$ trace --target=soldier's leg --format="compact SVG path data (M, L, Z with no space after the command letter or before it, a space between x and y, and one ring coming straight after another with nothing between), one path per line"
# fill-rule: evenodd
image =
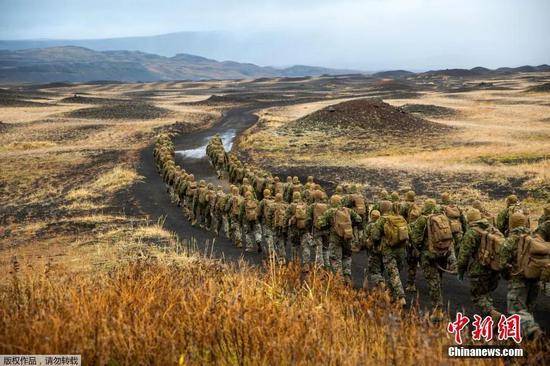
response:
M312 237L312 242L313 244L312 249L314 253L314 262L316 266L320 268L325 266L325 262L324 264L323 249L323 245L322 238L319 236L315 236L317 237Z
M276 235L275 248L276 253L278 262L280 263L284 263L286 261L286 257L285 242L286 241L285 234L281 231L277 231Z
M342 240L342 273L345 281L350 284L352 283L352 253L353 255L352 246L352 240Z
M275 258L276 254L275 247L275 242L274 236L272 231L267 225L263 225L264 233L264 237L267 257L270 259Z
M301 256L302 264L304 268L308 267L312 260L315 260L315 243L310 233L306 232L306 233L302 234L301 241Z
M498 274L488 274L486 275L474 276L470 277L470 290L472 301L480 310L480 314L484 316L491 315L496 315L496 310L493 305L492 293L498 285Z
M381 253L372 251L370 254L368 261L367 279L373 286L377 286L384 283L383 273L382 275L383 268L382 257Z
M529 302L529 292L535 292L528 280L516 278L512 278L508 284L507 305L508 309L508 313L520 315L521 321L521 325L523 333L528 339L541 332L540 326L536 322L533 315L528 309L532 306Z
M262 228L259 222L257 221L255 221L253 227L254 238L257 250L260 251L262 250L261 243L262 245Z
M249 220L244 220L242 227L243 228L243 232L245 239L245 250L248 251L253 251L254 249L254 241L253 237L254 233L253 223L248 221Z
M321 241L322 249L321 247L322 254L322 258L324 267L328 270L331 269L330 253L330 249L329 236L325 234L324 233L321 237Z
M388 279L388 283L393 296L396 300L405 298L405 296L399 273L399 269L401 260L398 258L401 254L401 250L385 250L382 257L384 267L387 273Z
M242 234L240 224L236 218L232 218L232 223L231 221L232 227L233 241L238 248L242 248Z
M441 310L443 309L443 305L441 289L441 279L436 260L427 256L424 253L421 257L421 265L424 276L429 289L429 294L431 302L432 308Z
M415 283L416 277L419 261L418 251L411 245L407 245L406 249L407 273L407 278L406 291L411 292L415 292L417 291Z
M335 274L342 274L342 247L338 239L335 235L330 235L330 250L331 268Z

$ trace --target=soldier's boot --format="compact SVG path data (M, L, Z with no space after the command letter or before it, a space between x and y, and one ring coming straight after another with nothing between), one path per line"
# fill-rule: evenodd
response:
M402 298L397 299L396 303L400 306L403 307L405 307L407 303L405 298L404 297L400 297Z

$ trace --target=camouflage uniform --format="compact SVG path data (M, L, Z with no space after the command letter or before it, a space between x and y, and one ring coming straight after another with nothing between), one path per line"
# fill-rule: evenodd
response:
M216 191L214 191L209 202L209 208L211 220L210 228L217 237L222 227L222 213L220 209L220 200L223 200L225 195L221 186L217 186Z
M441 195L442 206L443 212L445 212L449 220L459 220L460 226L460 231L453 232L454 250L457 256L459 252L463 234L467 229L467 224L465 216L462 210L458 206L451 202L449 193L446 192ZM459 215L458 218L454 218L449 215L450 210L458 211Z
M258 210L259 204L253 195L253 191L246 191L244 200L242 204L240 209L239 218L242 224L243 232L245 237L246 245L245 251L250 252L257 250L259 252L261 252L261 239L262 237L260 224L258 218L259 213ZM247 204L250 203L255 205L255 218L253 219L247 217Z
M266 247L266 251L269 258L275 256L274 245L274 236L272 226L272 216L270 216L270 210L274 203L274 199L271 195L271 191L265 188L262 195L263 197L259 204L260 223L262 231L262 235L265 242Z
M325 193L315 188L311 191L310 197L313 201L308 208L308 216L311 220L311 247L304 247L302 254L302 258L306 263L310 261L311 257L311 253L313 250L315 265L319 267L330 268L329 243L328 237L329 231L327 230L322 230L317 227L316 220L329 208L326 202L327 198Z
M369 283L370 283L376 286L381 285L385 285L383 274L383 267L382 254L379 242L375 244L372 238L372 232L380 217L380 213L377 209L370 212L370 221L365 228L365 238L368 255L367 260L367 268L365 272L365 278L362 287L367 288Z
M356 225L361 224L362 220L360 216L352 210L347 208L342 208L341 203L341 197L338 195L333 195L330 200L330 208L318 219L317 226L321 230L330 228L330 234L329 238L331 257L331 268L336 273L342 274L346 282L351 283L351 272L352 256L351 245L352 239L344 239L337 234L335 225L334 218L338 210L345 209L349 213L352 225Z
M407 281L405 289L408 292L415 292L417 291L415 283L417 271L420 259L420 253L410 241L406 247L407 276ZM400 215L404 217L410 225L414 223L419 216L416 214L418 206L415 202L416 193L412 190L405 193L405 202L402 203L400 207Z
M356 185L352 184L349 188L349 193L343 199L343 206L354 209L361 217L363 225L366 225L367 219L368 209L367 209L364 197L359 193ZM364 238L364 226L361 227L354 227L354 236L352 244L352 252L359 252L363 246Z
M271 223L271 228L273 232L274 236L274 250L277 259L279 263L283 263L286 258L285 243L287 232L288 225L287 221L287 217L286 213L288 209L288 204L284 202L282 193L277 193L275 196L274 204L269 208L268 213L268 217L267 221ZM282 212L280 214L281 218L279 222L275 219L276 211ZM269 247L267 251L270 251Z
M311 217L307 217L305 221L305 228L299 228L296 216L296 206L305 204L301 198L300 192L294 192L292 196L292 203L288 206L287 213L288 223L287 242L291 251L291 260L299 260L300 252L299 248L303 248L310 245L311 237L309 229Z
M371 239L373 243L373 247L379 248L382 258L383 268L385 271L388 278L388 284L394 298L395 299L403 304L405 303L405 296L402 283L400 277L400 269L401 269L405 253L405 246L392 247L388 245L388 241L384 234L384 226L389 215L394 215L392 202L388 201L381 201L380 204L381 212L380 210L381 216L373 227L371 233Z
M496 226L496 222L495 218L489 211L484 208L480 200L476 200L472 203L472 207L480 212L482 218L487 220L491 225Z
M498 230L502 232L504 235L508 235L508 230L510 213L513 209L513 205L514 206L518 205L518 199L516 195L511 195L506 198L506 208L499 212L497 216L496 223Z
M507 309L510 314L518 314L521 318L521 322L522 332L529 338L533 338L542 334L540 327L536 322L533 315L534 307L538 296L540 285L540 281L536 279L528 279L524 277L522 273L518 273L517 266L517 256L518 244L522 235L529 235L530 231L526 226L528 221L522 214L512 214L513 220L518 221L510 229L509 237L505 241L500 253L500 261L502 268L502 274L508 281ZM522 218L517 216L523 216Z
M229 213L230 230L230 234L231 238L237 247L240 248L242 247L242 240L241 223L239 217L241 206L243 198L239 193L239 188L235 186L232 186L232 191L230 197L227 202L225 209L225 211Z
M496 230L486 219L481 219L481 213L477 210L473 209L468 213L469 221L469 228L465 233L462 239L461 250L459 253L457 264L458 276L461 281L467 270L470 281L470 290L472 302L478 306L483 316L491 315L497 323L501 314L494 308L491 293L496 290L499 280L499 272L481 263L479 250L480 248L482 237L481 231L490 233Z
M456 258L452 249L447 253L443 255L438 255L431 252L428 247L426 226L428 222L428 216L432 214L439 214L443 213L441 207L436 205L435 201L430 199L425 202L421 216L411 226L411 243L420 253L420 264L429 289L430 300L433 308L439 312L443 309L442 288L442 278L443 272L440 268L448 268L450 263L451 267L456 267Z

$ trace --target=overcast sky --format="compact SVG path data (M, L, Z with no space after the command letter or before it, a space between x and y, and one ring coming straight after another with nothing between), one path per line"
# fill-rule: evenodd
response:
M305 63L336 67L346 67L374 70L394 68L421 69L439 67L471 67L479 65L490 67L550 63L550 0L333 0L329 1L321 0L172 0L0 0L0 39L26 39L49 38L71 39L117 37L151 35L182 31L221 31L243 39L253 39L255 45L264 41L265 45L246 53L247 61L263 64L286 64ZM276 52L267 54L264 48L277 41Z

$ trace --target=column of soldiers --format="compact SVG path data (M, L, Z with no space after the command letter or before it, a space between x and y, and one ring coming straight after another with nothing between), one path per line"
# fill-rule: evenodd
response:
M506 199L507 207L494 218L477 200L467 209L456 204L448 193L443 193L438 201L429 198L420 204L413 190L406 192L403 200L398 192L381 191L374 202L369 203L356 185L338 185L330 198L311 175L303 185L297 177L287 177L283 183L278 177L259 169L247 167L234 153L226 153L219 135L213 136L207 147L207 154L219 178L226 177L231 184L229 193L204 182L195 182L194 176L175 164L173 146L169 136L162 134L158 138L154 153L156 165L174 202L180 205L191 223L225 236L247 252L263 251L268 259L282 264L286 262L288 249L291 261L300 261L305 272L316 266L338 273L350 284L352 253L366 249L367 257L364 287L387 289L397 304L406 305L405 292L415 293L417 269L421 268L427 283L433 311L431 320L440 321L443 315L442 281L444 272L457 274L460 281L467 274L470 280L471 298L482 314L492 316L497 324L501 314L493 305L491 293L496 289L500 276L508 281L508 313L521 315L524 332L528 337L537 337L543 334L531 314L541 283L550 281L550 205L546 206L535 232L531 232L526 208L512 195ZM404 287L399 275L403 263L407 264L407 279Z

